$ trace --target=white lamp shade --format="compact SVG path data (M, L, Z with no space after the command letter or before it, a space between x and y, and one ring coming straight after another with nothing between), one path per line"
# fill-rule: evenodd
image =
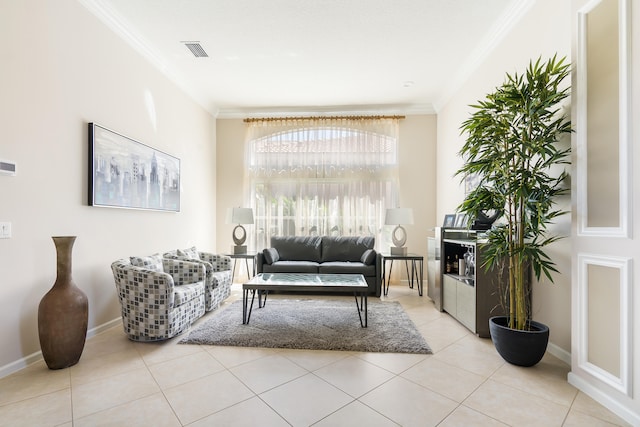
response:
M385 219L385 225L396 225L413 224L413 213L411 208L394 208L390 209L387 209Z
M254 222L253 212L252 208L242 208L238 207L236 208L232 208L231 217L231 223L236 224L253 224Z

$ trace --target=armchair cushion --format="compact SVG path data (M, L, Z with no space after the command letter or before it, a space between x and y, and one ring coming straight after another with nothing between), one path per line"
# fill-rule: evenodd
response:
M187 284L179 286L174 287L174 307L179 307L185 303L188 302L201 295L204 295L204 288L200 282L195 284Z
M163 272L163 257L159 253L150 256L146 256L140 257L136 256L130 257L130 262L132 266L139 267L158 272Z

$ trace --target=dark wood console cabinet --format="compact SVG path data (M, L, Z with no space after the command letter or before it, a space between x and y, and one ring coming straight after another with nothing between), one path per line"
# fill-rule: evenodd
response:
M486 272L481 266L484 261L480 243L482 235L472 230L437 227L435 231L435 237L428 240L428 296L433 300L437 308L448 313L470 330L481 337L490 337L488 319L492 316L504 314L497 291L497 274L493 271ZM466 252L474 254L476 268L469 271L458 271L458 260L463 259Z

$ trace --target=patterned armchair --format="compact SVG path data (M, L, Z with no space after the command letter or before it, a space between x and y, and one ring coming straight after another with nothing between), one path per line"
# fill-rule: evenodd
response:
M197 262L204 266L206 271L205 288L205 310L210 311L215 310L230 294L232 282L231 262L231 258L227 256L198 251L195 246L187 249L180 249L167 252L162 255L166 259L170 259Z
M169 339L181 333L205 313L205 270L201 264L164 258L159 254L147 257L133 257L113 262L111 266L122 309L124 331L132 341L155 341Z

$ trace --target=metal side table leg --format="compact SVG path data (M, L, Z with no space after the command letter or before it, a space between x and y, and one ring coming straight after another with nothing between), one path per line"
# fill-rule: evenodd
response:
M414 284L413 281L413 271L412 269L411 279L409 276L409 260L405 260L405 266L407 275L407 279L409 282L409 288L412 289L413 289Z
M423 296L423 276L424 264L424 260L422 259L423 260L419 260L420 265L419 280L418 284L419 296Z
M389 270L388 279L386 282L386 288L384 294L386 297L388 294L390 283L393 265L393 259L391 259L390 262L390 266Z

